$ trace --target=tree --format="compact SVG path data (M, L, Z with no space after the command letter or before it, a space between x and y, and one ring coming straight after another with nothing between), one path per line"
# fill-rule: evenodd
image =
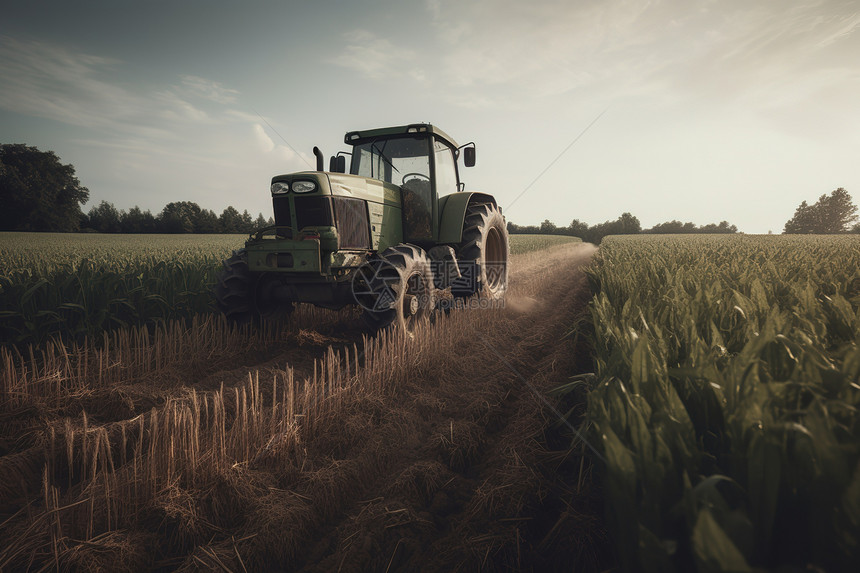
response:
M122 231L121 218L121 214L112 203L106 201L102 201L96 206L92 207L88 214L88 221L87 226L101 233L118 233Z
M161 232L166 233L192 233L196 232L195 225L200 215L202 209L195 203L186 201L168 203L164 208L160 216Z
M567 230L567 234L575 237L584 238L587 232L589 227L587 223L582 222L575 218L570 224Z
M713 223L701 226L698 232L712 234L730 234L737 233L737 226L730 224L726 221L722 221L717 225L713 224Z
M641 225L639 219L628 212L626 212L621 215L617 221L617 227L614 234L639 234L641 231Z
M603 237L610 235L633 234L638 234L641 230L641 225L638 218L629 213L625 212L616 221L609 221L590 227L585 234L583 240L596 244L600 243Z
M647 231L648 233L661 234L677 234L682 232L683 228L683 222L676 220L666 222L657 224Z
M259 229L269 226L269 224L267 220L261 212L258 216L254 223L254 228Z
M219 227L221 232L230 234L243 232L241 228L242 226L242 218L238 211L233 206L227 206L219 217Z
M857 221L858 217L857 213L858 209L845 189L840 187L828 195L821 195L816 203L810 206L805 200L798 206L793 217L786 222L783 233L790 234L828 234L845 232L849 230L851 223Z
M813 233L816 226L814 214L807 202L804 200L797 208L794 215L784 226L784 233L788 234L809 233Z
M711 223L698 227L692 222L683 223L677 220L656 224L650 229L643 231L644 233L655 234L724 234L737 233L737 227L731 224L726 221L722 221L718 224Z
M195 232L200 233L219 233L219 222L218 217L212 210L206 209L202 209L199 214L195 222Z
M254 221L247 209L242 212L241 219L242 223L240 228L240 232L245 233L249 233L253 232L254 228Z
M0 206L0 230L35 231L77 231L83 216L81 205L89 199L89 191L79 181L71 164L63 165L53 151L44 152L24 144L0 144Z
M144 212L137 206L131 208L128 212L120 212L120 225L123 233L155 233L157 230L157 222L155 218L149 210Z
M525 225L527 226L516 225L515 223L509 222L507 224L508 232L511 234L539 234L540 230L538 226L531 225L531 226Z
M540 234L557 234L557 226L552 222L547 219L542 222L540 226Z

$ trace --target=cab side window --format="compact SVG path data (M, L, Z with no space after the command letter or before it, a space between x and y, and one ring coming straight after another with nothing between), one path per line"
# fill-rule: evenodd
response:
M435 161L435 172L436 190L439 197L456 192L458 188L456 165L453 153L450 147L438 141L434 141Z

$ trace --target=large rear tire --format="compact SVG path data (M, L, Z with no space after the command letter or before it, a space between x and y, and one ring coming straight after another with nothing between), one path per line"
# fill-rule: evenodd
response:
M293 303L274 303L270 291L274 283L267 281L266 273L251 273L247 263L247 256L244 248L233 252L232 256L224 261L213 288L216 306L225 316L230 324L241 326L252 324L258 325L264 321L276 321L286 319L294 308Z
M491 300L503 300L507 289L508 278L509 240L505 220L499 208L491 203L469 205L466 212L461 244L457 248L457 258L461 276L452 282L452 294L456 297L465 298L476 294L480 297Z
M408 244L402 244L387 249L381 254L359 268L354 285L356 299L364 309L363 318L370 329L377 330L393 325L410 334L420 322L430 317L435 307L435 290L431 265L426 253L418 247Z

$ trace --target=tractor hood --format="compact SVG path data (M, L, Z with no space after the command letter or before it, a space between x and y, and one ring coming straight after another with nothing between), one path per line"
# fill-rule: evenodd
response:
M361 176L315 171L307 171L276 176L272 180L272 195L276 227L290 227L294 237L306 232L319 233L321 237L337 235L336 246L328 243L321 245L325 249L380 250L402 242L401 205L401 189L396 185Z
M347 174L313 171L307 171L275 176L272 180L272 198L328 195L345 196L393 206L400 206L400 190L398 186L371 178ZM313 189L309 184L313 183Z

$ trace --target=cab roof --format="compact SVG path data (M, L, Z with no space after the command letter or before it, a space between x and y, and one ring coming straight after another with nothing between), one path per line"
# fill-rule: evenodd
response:
M346 144L353 145L376 139L394 137L402 135L417 134L432 134L437 138L443 140L456 149L458 145L453 139L440 129L428 123L418 123L401 126L347 132L344 139Z

